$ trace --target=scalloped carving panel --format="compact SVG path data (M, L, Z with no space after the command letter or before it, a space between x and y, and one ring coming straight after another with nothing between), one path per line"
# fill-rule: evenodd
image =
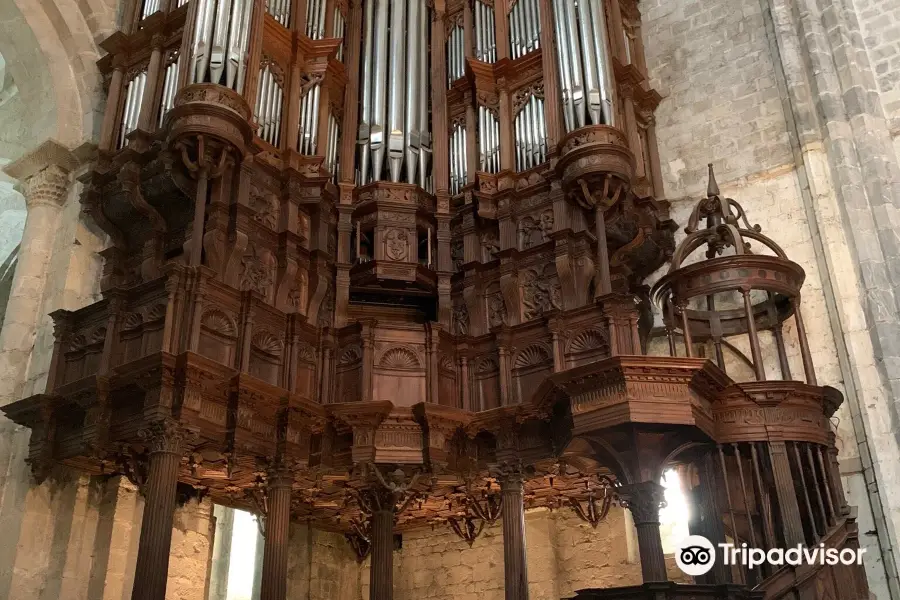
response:
M540 385L553 371L553 364L552 353L548 347L540 343L536 343L528 346L516 354L513 365L513 383L519 403L526 402Z
M419 359L414 351L405 347L393 347L386 350L381 356L378 362L378 368L396 370L412 370L422 368Z
M610 353L608 338L607 334L601 330L592 328L582 330L574 335L569 342L566 353L566 361L569 368L591 363L604 359L609 357Z
M237 330L234 319L222 310L215 308L209 308L201 318L201 326L198 350L200 354L225 365L233 366L235 357L237 340L236 335Z

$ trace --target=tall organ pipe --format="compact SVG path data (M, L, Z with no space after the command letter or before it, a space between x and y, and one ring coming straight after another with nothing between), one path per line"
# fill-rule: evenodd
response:
M614 114L612 98L612 77L603 0L553 0L554 14L561 48L569 47L571 52L558 52L558 58L565 124L568 131L590 124L614 125Z
M426 187L431 149L428 108L429 89L428 28L430 17L425 0L364 0L365 18L363 32L363 60L361 82L358 168L360 184L386 179L396 182L403 180Z
M251 15L253 0L198 0L199 5L196 15L196 24L191 51L191 79L193 83L216 83L241 92L245 77Z

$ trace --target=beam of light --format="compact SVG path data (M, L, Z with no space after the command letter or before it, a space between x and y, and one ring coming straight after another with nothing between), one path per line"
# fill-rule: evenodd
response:
M257 545L260 537L257 523L256 516L248 512L240 510L235 510L226 600L250 600L252 596L256 561Z

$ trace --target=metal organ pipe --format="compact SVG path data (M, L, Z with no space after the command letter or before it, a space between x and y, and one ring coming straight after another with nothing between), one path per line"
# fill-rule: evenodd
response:
M322 39L325 35L326 0L308 0L307 7L307 21L306 32L308 37L312 39ZM339 9L335 9L339 12Z
M450 140L450 192L452 196L461 193L462 188L466 185L467 178L466 135L466 129L463 124L457 123L454 127Z
M604 7L603 0L552 0L560 48L571 47L571 52L559 52L558 57L564 116L567 131L593 124L614 125L614 113L612 101L612 78Z
M147 71L143 70L137 72L128 80L119 131L118 147L121 148L125 146L126 140L126 136L137 127L138 119L140 112L147 79Z
M317 150L318 126L319 103L321 96L321 83L315 83L300 100L300 124L299 129L298 152L307 155L315 155Z
M491 63L496 62L496 54L494 9L479 0L475 0L473 5L475 34L475 58L483 62Z
M430 177L431 138L428 101L430 94L429 77L428 29L430 14L425 0L365 0L365 20L363 34L363 61L361 79L358 179L361 184L382 180L398 182L402 180L427 188Z
M457 24L451 30L448 37L447 48L448 82L448 87L452 86L453 82L464 76L465 55L464 40L464 28Z
M141 20L145 19L152 14L160 10L160 0L145 0L142 7L141 16Z
M337 182L338 169L339 163L339 123L333 112L329 110L328 125L328 131L327 146L325 156L325 163L326 167L332 175L333 182Z
M334 10L334 15L332 37L340 39L341 42L338 48L336 56L337 60L342 61L343 59L343 52L344 44L343 39L345 36L345 22L343 14L340 10L340 8L336 6Z
M270 64L265 64L261 69L257 90L256 105L254 109L254 117L257 123L257 136L277 148L280 142L281 118L283 110L283 103L284 97L282 84Z
M245 78L251 14L253 4L253 0L197 0L199 4L191 57L192 67L192 83L208 82L226 86L240 92Z
M511 58L516 59L540 47L540 39L541 25L539 14L538 0L518 0L513 6L508 17L509 21L511 52Z
M289 27L290 19L291 4L290 0L267 0L266 5L266 11L279 23L285 27Z
M159 116L159 125L162 126L163 120L168 111L174 106L174 101L177 83L180 61L180 57L176 51L169 58L164 75Z
M532 94L521 108L514 123L516 154L516 171L525 171L543 163L547 156L547 138L546 123L544 113L544 100Z

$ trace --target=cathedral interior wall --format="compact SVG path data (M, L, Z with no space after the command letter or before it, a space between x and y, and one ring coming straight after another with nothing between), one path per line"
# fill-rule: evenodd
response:
M805 270L804 315L820 383L848 392L834 336L844 336L860 384L856 392L881 462L899 461L890 411L891 398L881 384L858 280L825 146L813 136L804 139L802 154L810 179L808 193L789 139L790 127L779 89L778 70L760 2L737 0L701 1L641 0L647 63L663 101L655 115L666 198L672 202L672 218L683 228L693 201L705 191L707 162L713 162L723 195L738 199L751 216ZM48 599L125 600L130 597L143 502L133 485L121 480L58 475L36 486L24 461L29 433L0 418L0 541L0 581L0 596L13 600ZM613 508L607 520L594 530L567 510L529 512L525 521L532 600L557 599L584 587L623 585L640 582L639 564L624 510ZM29 252L46 252L47 282L21 292L40 307L41 320L24 370L0 374L0 388L13 390L16 398L43 390L54 338L48 313L59 308L76 309L96 300L104 241L81 216L76 185L59 214L53 248L29 248ZM395 596L398 600L429 599L495 600L503 597L502 538L499 525L488 529L470 547L448 530L404 532L402 549L395 556ZM292 527L289 597L329 600L355 600L368 597L367 563L358 564L344 537L297 524ZM854 0L898 157L900 144L900 0ZM176 511L167 600L205 600L213 540L211 503L194 501ZM36 142L28 137L42 131L74 140L78 135L56 131L57 103L48 90L63 94L45 67L29 71L34 83L0 109L0 146L11 160ZM861 533L874 528L848 397L835 418L845 488L851 504L858 507ZM0 184L0 261L6 260L8 242L24 224L24 202ZM842 327L835 329L811 229L819 229ZM20 13L7 19L0 6L0 37L31 31ZM870 586L879 598L885 571L867 562ZM792 372L802 373L798 348L788 345ZM877 537L863 534L859 542L877 556ZM768 369L777 372L775 352L766 352ZM110 22L109 1L96 21ZM891 505L893 523L900 524L900 506ZM26 59L0 47L9 62ZM741 361L732 357L727 368L740 373ZM666 352L665 339L654 341L659 353ZM815 223L809 223L809 202L814 208ZM885 482L900 486L885 469ZM86 21L81 36L92 37Z

